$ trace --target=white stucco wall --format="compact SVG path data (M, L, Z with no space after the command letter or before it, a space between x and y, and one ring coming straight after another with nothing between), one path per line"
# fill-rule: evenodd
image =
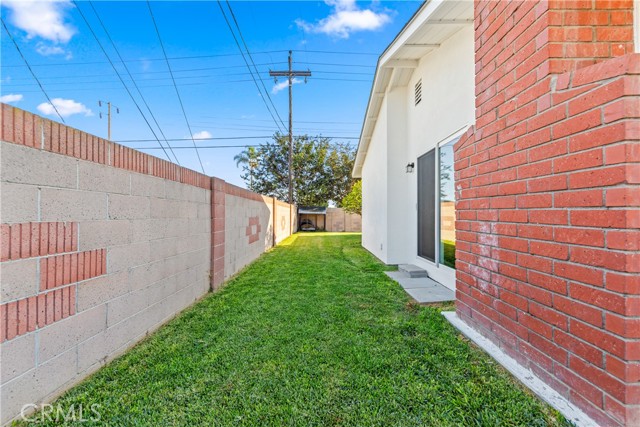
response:
M392 264L405 263L408 255L408 249L407 245L410 229L407 225L409 212L408 211L406 190L409 182L413 175L406 173L406 167L409 162L408 155L409 145L407 119L408 106L407 101L408 97L413 98L413 86L410 90L405 86L391 88L386 96L388 104L387 113L387 166L388 170L387 177L387 192L388 202L386 207L387 211L388 242L387 263Z
M408 156L413 161L438 145L445 143L466 130L475 120L475 71L473 27L470 25L444 42L440 48L423 58L412 77L409 87L413 88L418 79L422 78L423 101L417 106L413 106L413 99L408 99L408 125L409 141ZM407 222L411 230L407 243L411 253L406 262L425 268L433 278L451 289L455 288L455 271L445 266L437 267L431 262L417 256L417 173L413 172L405 192L409 197L407 208L409 214Z
M387 223L387 151L387 104L385 99L382 105L379 117L374 130L362 172L362 208L363 212L362 221L362 243L364 247L385 263L388 263L387 256Z
M386 94L363 166L363 246L387 264L411 263L427 269L432 277L451 289L455 287L454 270L430 262L417 256L417 167L411 175L405 172L406 163L417 162L417 158L437 146L450 140L458 134L464 132L474 122L475 112L474 79L475 73L473 27L469 25L449 38L437 49L421 59L406 87L388 89ZM414 85L422 78L422 102L414 106Z

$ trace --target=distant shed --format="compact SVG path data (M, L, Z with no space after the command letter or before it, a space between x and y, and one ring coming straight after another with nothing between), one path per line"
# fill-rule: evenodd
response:
M327 209L326 207L302 206L298 208L298 217L299 231L324 231L325 228Z
M299 225L298 231L317 231L340 232L361 232L362 228L362 219L359 214L349 213L340 208L310 207L302 207L298 208Z

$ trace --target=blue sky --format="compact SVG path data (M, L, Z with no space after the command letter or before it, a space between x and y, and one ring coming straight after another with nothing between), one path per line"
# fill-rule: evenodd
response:
M111 101L121 112L113 116L112 137L113 141L152 140L121 143L164 158L163 150L141 148L160 145L80 14L84 15L169 155L162 133L167 137L180 164L201 171L187 123L195 137L248 139L196 140L198 147L257 144L269 138L246 138L270 136L278 129L263 100L271 107L262 83L286 127L288 118L288 99L286 87L279 91L267 72L287 69L287 50L293 50L294 69L311 70L313 77L294 86L294 133L354 138L337 140L356 144L365 111L377 58L422 3L414 1L390 2L355 2L351 0L302 1L234 1L220 2L242 48L242 41L233 21L234 14L258 72L261 96L216 1L177 2L155 1L150 4L177 86L187 119L183 114L146 1L42 2L4 0L2 4L2 18L37 77L68 125L105 137L107 133L106 107L98 107L98 100ZM2 33L1 97L3 101L55 120L60 121L3 28ZM233 158L242 148L198 149L206 173L243 186ZM124 60L133 81L118 57L118 52ZM135 90L134 80L143 97Z

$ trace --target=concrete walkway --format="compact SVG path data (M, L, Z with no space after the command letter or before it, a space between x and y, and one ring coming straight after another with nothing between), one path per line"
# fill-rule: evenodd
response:
M454 292L434 280L427 277L415 278L408 277L405 273L398 271L384 272L389 277L400 284L407 293L419 303L435 303L452 301L456 298Z

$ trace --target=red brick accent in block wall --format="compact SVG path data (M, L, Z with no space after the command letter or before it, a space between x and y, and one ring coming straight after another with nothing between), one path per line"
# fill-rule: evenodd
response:
M73 315L76 313L76 291L77 285L72 285L46 292L30 297L0 305L0 343L43 327Z
M78 252L78 224L73 222L34 222L29 223L1 224L0 246L2 250L2 261L12 261L25 258L39 257L40 290L36 295L0 305L0 342L11 339L75 314L76 284L84 280L106 274L106 249L101 249L82 252Z
M44 291L69 284L78 282L102 275L106 273L106 249L99 249L97 250L73 253L49 257L44 257L40 259L40 290Z
M1 114L0 137L2 141L13 143L115 167L139 173L146 174L207 189L210 189L210 177L167 161L112 142L44 118L6 104L1 104Z
M34 222L30 223L0 224L0 261L14 260L18 259L49 255L59 253L77 251L78 233L77 223L49 222Z
M455 164L457 195L457 314L534 372L600 424L610 426L637 425L640 421L640 275L640 172L640 54L622 55L631 49L629 29L632 24L631 1L513 2L478 1L475 8L476 44L476 123L456 145Z
M76 313L76 302L77 283L91 278L106 274L106 251L105 249L40 258L40 291L36 295L0 305L0 342L12 339L70 316Z
M225 181L218 178L211 178L211 228L212 236L210 281L212 290L218 289L223 282L225 277L225 264L224 260L225 254L225 194L226 185Z

